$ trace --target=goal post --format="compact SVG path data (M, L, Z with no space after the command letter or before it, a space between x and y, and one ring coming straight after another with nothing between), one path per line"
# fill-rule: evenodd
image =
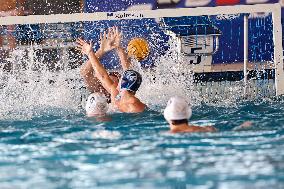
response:
M284 93L284 74L283 57L282 34L281 15L281 8L280 4L275 4L274 7L274 11L272 12L273 24L273 31L274 51L274 57L275 75L275 79L276 95L283 95Z

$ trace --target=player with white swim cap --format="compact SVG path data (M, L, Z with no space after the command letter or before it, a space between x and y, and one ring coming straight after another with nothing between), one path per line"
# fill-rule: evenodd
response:
M188 103L184 98L177 96L173 97L171 97L167 104L167 106L164 111L164 116L167 121L170 125L170 132L173 133L177 133L198 132L214 132L218 130L214 127L208 126L203 127L191 125L188 122L188 118L189 120L192 115L192 110Z
M164 116L166 120L179 120L190 119L190 118L192 115L192 110L190 106L188 104L186 100L181 97L175 96L177 97L173 97L168 101L167 106L164 111Z
M100 93L93 93L88 97L87 102L85 108L87 116L90 117L97 116L101 116L106 115L107 111L108 111L108 107L107 98L103 95Z

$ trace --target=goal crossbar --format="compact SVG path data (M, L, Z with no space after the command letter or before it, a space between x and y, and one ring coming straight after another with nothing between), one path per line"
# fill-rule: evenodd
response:
M269 4L245 5L228 6L210 7L184 8L168 9L146 10L129 11L107 12L85 13L64 14L42 15L16 16L0 17L0 25L30 24L51 23L60 23L77 22L94 21L109 20L132 19L153 18L170 17L193 16L213 15L226 14L256 13L259 12L275 12L281 7L279 3Z

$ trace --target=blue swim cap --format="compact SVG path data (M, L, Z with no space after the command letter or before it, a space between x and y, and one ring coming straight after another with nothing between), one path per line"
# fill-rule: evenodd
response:
M120 89L125 89L132 92L136 92L140 86L142 81L142 77L141 76L137 71L132 70L128 70L124 71L124 72L122 76Z

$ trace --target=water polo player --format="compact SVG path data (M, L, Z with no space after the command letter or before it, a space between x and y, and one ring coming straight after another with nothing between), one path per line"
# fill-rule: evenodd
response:
M102 116L106 115L107 111L108 111L108 107L107 98L103 95L100 93L93 93L88 97L87 102L85 107L86 113L86 115L89 117L98 116Z
M117 27L114 27L100 35L100 47L98 51L94 52L92 47L92 43L88 44L88 43L81 39L77 39L78 47L82 53L88 56L89 60L80 71L86 83L88 88L92 90L99 90L101 94L105 93L102 91L105 90L110 94L111 100L111 105L117 110L122 112L131 113L143 112L146 107L146 105L139 100L135 95L141 84L142 78L140 74L136 71L129 69L131 64L124 50L121 46L120 43L122 36ZM120 81L113 77L109 75L107 71L100 62L99 60L106 52L115 49L119 57L122 67L124 71L120 80Z
M191 107L190 107L185 99L181 97L175 96L177 97L172 97L168 102L167 106L164 111L164 116L167 121L170 125L170 132L173 133L179 133L200 132L214 132L218 130L214 127L208 126L203 127L191 125L188 123L188 119L191 117L192 113Z
M181 133L202 132L216 132L217 130L215 127L211 126L195 126L188 123L188 121L192 115L191 105L190 107L187 102L184 98L177 96L174 97L170 98L164 111L164 116L170 126L170 132L173 133ZM245 121L240 125L234 128L233 131L238 131L251 129L252 125L254 124L250 121Z

